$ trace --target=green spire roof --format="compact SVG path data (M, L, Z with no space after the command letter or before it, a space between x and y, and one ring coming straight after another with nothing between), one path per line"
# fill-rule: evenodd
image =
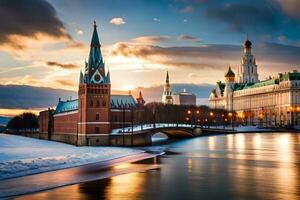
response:
M101 51L101 44L100 44L98 35L97 30L97 26L95 20L94 22L94 29L91 42L90 48L90 52L88 62L88 66L94 68L98 68L100 66L104 67L103 63L103 59Z

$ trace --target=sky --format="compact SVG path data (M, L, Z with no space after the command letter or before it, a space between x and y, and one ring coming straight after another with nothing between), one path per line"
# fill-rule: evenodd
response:
M276 75L281 72L300 70L300 5L300 1L296 0L150 0L42 0L0 0L0 84L5 85L11 84L37 86L74 90L78 88L79 71L84 67L84 63L88 55L94 20L96 21L105 62L110 71L113 90L130 90L137 87L153 87L164 83L166 71L169 71L171 83L213 84L219 80L223 80L224 74L230 64L236 71L242 52L242 47L247 35L253 44L253 53L257 61L260 80Z

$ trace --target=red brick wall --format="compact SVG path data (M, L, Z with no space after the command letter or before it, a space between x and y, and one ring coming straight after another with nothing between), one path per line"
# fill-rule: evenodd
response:
M48 133L48 129L50 131L53 131L53 120L52 122L53 118L52 117L54 110L50 109L49 110L45 110L40 112L39 115L39 129L40 133ZM51 127L48 126L50 125Z
M62 113L54 115L54 133L77 133L77 126L78 118L78 114L77 112L73 113L71 112L70 114L64 113Z
M79 89L79 100L78 104L79 118L79 133L86 134L110 134L110 84L80 84ZM95 118L98 113L99 119Z

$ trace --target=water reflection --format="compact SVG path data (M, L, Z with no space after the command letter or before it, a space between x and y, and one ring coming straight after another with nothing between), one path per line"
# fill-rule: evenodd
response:
M252 199L300 199L300 160L300 139L299 135L291 133L270 133L262 134L259 133L255 134L242 134L195 138L174 143L163 146L173 154L167 154L155 160L144 162L117 166L118 169L137 167L150 164L158 164L160 169L143 172L126 174L117 176L111 178L57 189L23 197L25 199L143 199Z

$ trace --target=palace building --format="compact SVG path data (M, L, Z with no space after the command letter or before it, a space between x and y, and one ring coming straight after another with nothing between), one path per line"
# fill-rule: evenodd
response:
M300 125L300 73L295 70L292 72L280 73L275 77L271 77L267 80L259 81L258 69L255 58L251 51L252 47L252 43L247 39L244 44L244 49L240 65L237 69L237 77L230 66L225 75L225 82L218 81L209 98L209 104L212 109L225 109L229 111L235 111L238 117L246 123L251 124L269 127L290 126Z
M106 70L101 50L101 46L98 35L95 21L88 60L85 64L84 72L80 71L78 94L78 99L62 101L60 98L55 110L51 110L49 109L41 112L39 117L40 123L40 134L48 134L48 139L79 145L87 145L108 144L108 136L111 132L112 129L126 126L128 127L132 122L132 116L140 117L145 102L141 92L140 93L138 98L134 99L132 95L115 95L111 94L111 87L110 72Z

